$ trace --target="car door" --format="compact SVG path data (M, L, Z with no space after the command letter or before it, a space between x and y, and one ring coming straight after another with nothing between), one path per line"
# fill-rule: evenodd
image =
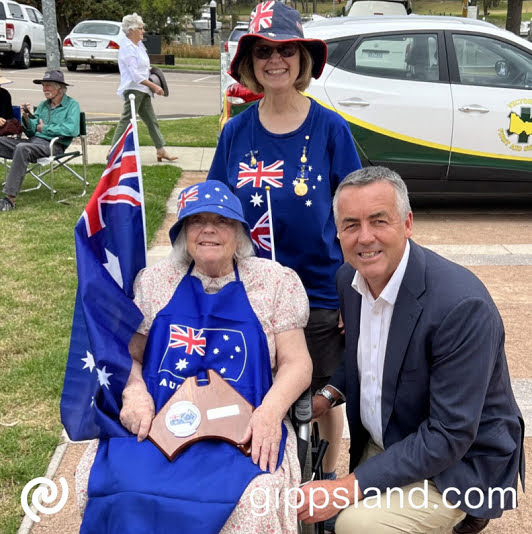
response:
M43 18L41 14L34 8L25 6L26 11L30 22L31 30L31 38L32 42L31 51L33 53L38 53L42 54L46 51L44 31L44 27Z
M448 32L447 40L454 111L454 126L452 140L450 179L455 181L469 182L478 188L490 187L501 191L516 192L529 188L532 183L532 52L500 37L481 34L457 32Z
M442 31L413 32L403 31L360 36L334 68L326 70L327 77L323 83L325 92L333 107L349 122L361 153L361 159L369 164L390 166L408 180L411 190L415 191L418 183L421 189L427 190L427 180L440 180L446 177L448 168L452 127L451 98Z

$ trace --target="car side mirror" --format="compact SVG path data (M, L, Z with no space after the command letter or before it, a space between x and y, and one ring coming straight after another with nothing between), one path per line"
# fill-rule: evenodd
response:
M509 70L507 62L503 60L500 60L495 63L495 71L497 76L502 77L507 77L509 74Z

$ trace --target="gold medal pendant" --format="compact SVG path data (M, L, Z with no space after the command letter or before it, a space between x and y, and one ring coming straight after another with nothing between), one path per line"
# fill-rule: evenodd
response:
M304 183L303 179L299 178L299 182L295 185L294 190L295 194L299 196L305 196L308 191L308 186Z

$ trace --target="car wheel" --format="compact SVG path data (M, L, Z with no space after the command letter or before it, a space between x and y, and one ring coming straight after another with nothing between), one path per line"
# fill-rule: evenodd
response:
M98 72L102 70L102 66L99 64L91 63L90 66L90 70L94 72Z
M77 66L79 66L75 63L67 62L66 63L67 70L73 72L77 70Z
M25 41L22 45L21 51L17 56L15 62L20 68L27 69L30 67L30 48L29 44Z

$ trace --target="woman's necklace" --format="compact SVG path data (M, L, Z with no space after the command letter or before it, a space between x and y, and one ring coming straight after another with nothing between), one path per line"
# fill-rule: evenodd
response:
M305 196L308 191L308 187L305 182L309 180L308 176L308 172L306 172L306 164L308 160L307 155L307 147L310 136L306 134L305 139L305 143L300 160L301 165L300 168L299 176L296 177L296 182L294 186L294 191L297 196Z
M308 191L308 186L305 182L309 180L309 172L312 168L307 165L308 161L308 148L310 137L308 134L304 136L304 140L305 140L300 159L300 165L298 164L299 171L298 174L293 182L294 187L294 191L297 196L305 196ZM259 151L252 148L246 153L244 158L249 158L249 167L253 169L257 168L257 158ZM250 139L252 147L254 146L255 114L252 118L251 139ZM256 113L258 118L262 102L262 100L258 105ZM313 113L308 129L308 131L312 131ZM311 113L311 108L309 108L309 113ZM305 118L304 123L307 119Z

